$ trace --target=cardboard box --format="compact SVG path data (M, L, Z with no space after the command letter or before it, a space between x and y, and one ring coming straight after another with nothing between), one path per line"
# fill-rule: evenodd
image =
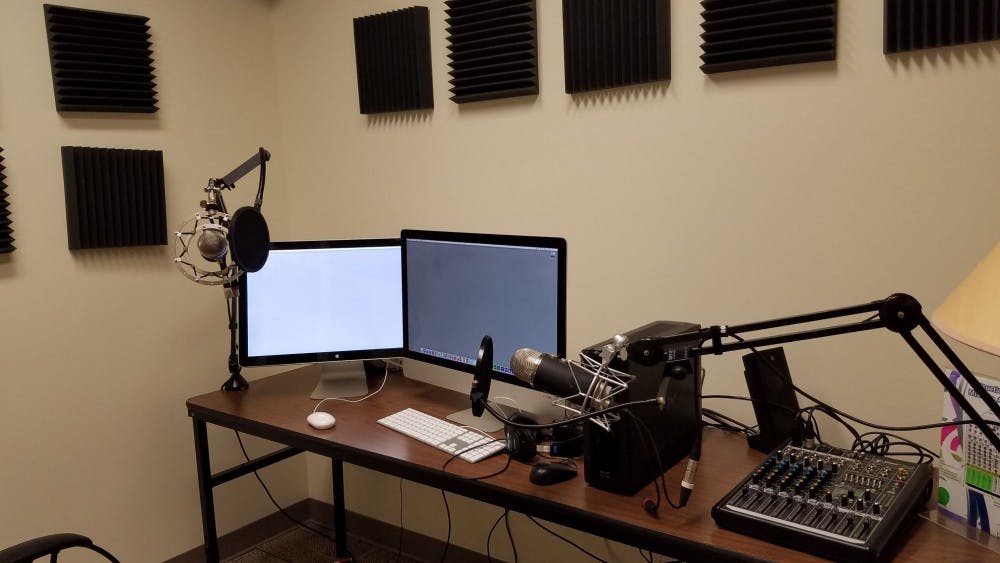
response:
M1000 536L1000 452L990 444L983 433L974 425L969 424L961 425L957 424L941 428L938 488L938 503L940 508L993 535ZM949 377L979 414L989 420L997 420L976 392L969 387L956 371L950 371ZM968 416L948 394L944 393L942 422L969 420ZM978 378L985 388L996 400L1000 401L1000 382L977 374Z

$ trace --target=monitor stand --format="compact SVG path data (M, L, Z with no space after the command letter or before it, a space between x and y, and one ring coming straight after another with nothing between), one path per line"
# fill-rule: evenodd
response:
M483 413L481 417L473 416L471 408L465 410L459 411L446 416L446 419L461 425L471 427L487 433L496 432L504 428L504 424L487 411Z
M369 394L364 364L364 360L346 360L344 361L326 362L319 364L321 369L319 382L313 391L310 397L319 400L329 398L346 398L363 396Z

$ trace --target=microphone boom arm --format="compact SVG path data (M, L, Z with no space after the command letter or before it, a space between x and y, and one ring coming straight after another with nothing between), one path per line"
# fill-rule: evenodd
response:
M1000 420L1000 406L935 329L922 311L920 303L912 296L897 292L884 299L864 304L740 325L726 326L711 326L701 330L702 345L690 349L693 355L721 354L732 351L828 337L883 328L899 334L949 394L979 428L994 447L1000 450L1000 436L975 409L916 338L912 332L919 327L972 389L978 394L997 420ZM865 313L875 313L874 317L862 321L782 334L723 343L722 338L728 336L737 337L743 333L840 318ZM670 338L655 341L662 346L671 344Z

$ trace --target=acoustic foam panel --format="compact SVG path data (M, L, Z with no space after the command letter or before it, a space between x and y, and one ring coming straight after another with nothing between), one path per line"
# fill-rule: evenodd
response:
M563 0L563 23L565 74L565 89L568 94L670 79L669 16L670 0Z
M747 69L836 59L836 0L703 0L702 70L707 74Z
M534 94L538 92L536 8L534 0L446 0L446 7L451 93L453 102L461 103Z
M430 47L429 8L417 6L353 19L360 113L369 114L433 108L433 96Z
M3 160L2 153L4 149L0 148L0 254L10 253L15 250L14 243L12 224L10 217L10 212L8 207Z
M147 17L50 5L46 4L44 9L57 112L107 112L152 113L157 111L152 52Z
M996 40L1000 38L1000 0L885 0L884 7L885 11L884 24L885 29L884 50L886 54L922 49Z
M62 147L62 155L69 249L80 249L167 244L164 180L162 151L77 147Z

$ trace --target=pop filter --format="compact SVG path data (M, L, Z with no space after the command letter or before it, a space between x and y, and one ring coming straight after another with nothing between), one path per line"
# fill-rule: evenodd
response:
M492 379L493 359L493 347L492 338L488 335L484 335L478 353L470 395L472 414L477 417L481 417L485 409L486 402L488 398Z
M262 214L255 207L246 206L238 209L231 217L228 236L229 248L232 259L241 270L248 272L257 272L263 267L268 257L270 240L268 227Z

